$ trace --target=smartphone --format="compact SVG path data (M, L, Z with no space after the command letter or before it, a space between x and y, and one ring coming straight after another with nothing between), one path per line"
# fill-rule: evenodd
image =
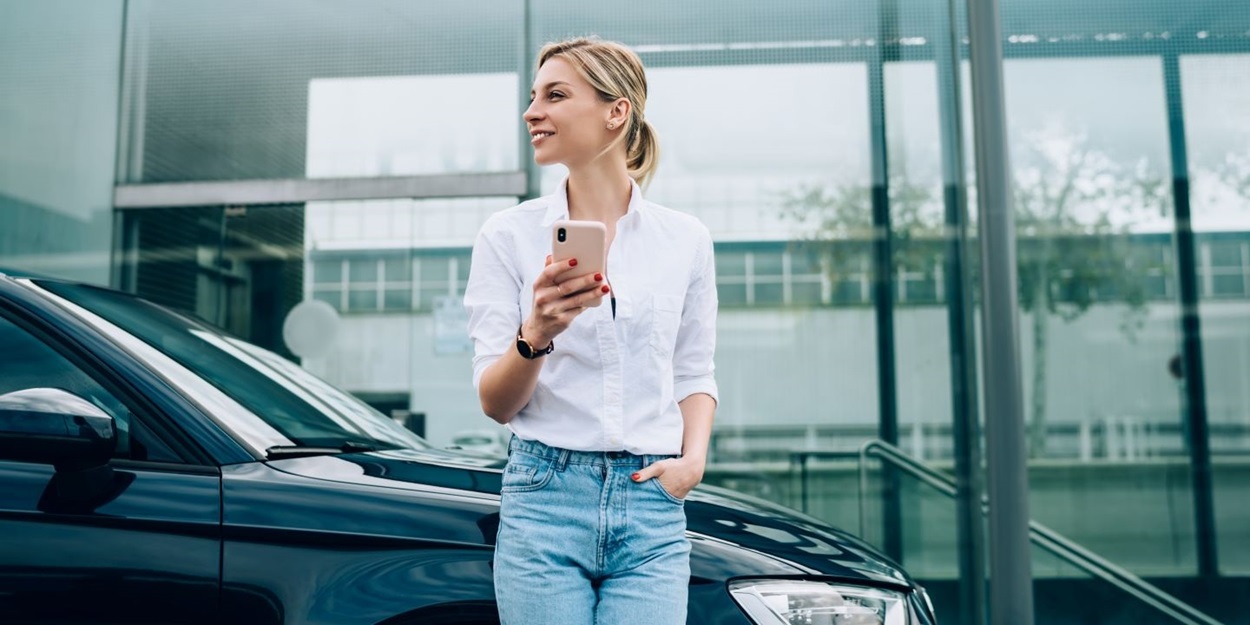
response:
M603 273L606 265L606 226L599 221L559 220L552 226L552 262L559 262L575 257L578 262L577 266L570 269L565 275L565 279L596 273ZM592 306L598 306L603 299L596 299Z

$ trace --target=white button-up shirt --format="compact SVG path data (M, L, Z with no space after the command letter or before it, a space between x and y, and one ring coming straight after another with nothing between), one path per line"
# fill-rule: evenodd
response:
M718 397L713 362L718 304L712 241L709 231L697 218L646 201L635 183L626 215L617 222L616 235L609 248L605 276L616 299L615 317L607 296L600 306L586 309L554 340L555 348L543 361L536 388L528 403L508 424L519 438L578 451L626 451L637 454L680 454L684 422L677 403L696 392ZM464 300L469 316L468 330L475 347L473 382L476 389L486 368L515 347L518 329L532 311L533 285L551 251L551 228L555 221L568 218L567 180L556 193L495 213L483 224L473 248L471 268Z

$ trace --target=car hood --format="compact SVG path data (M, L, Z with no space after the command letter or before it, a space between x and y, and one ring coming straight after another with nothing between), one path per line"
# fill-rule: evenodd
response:
M708 575L725 578L745 575L806 575L903 587L912 585L903 571L866 543L817 519L767 501L717 487L701 485L686 500L688 528L693 544L692 571L711 568ZM442 450L395 450L283 459L266 463L276 470L308 478L419 491L451 489L498 497L504 459Z

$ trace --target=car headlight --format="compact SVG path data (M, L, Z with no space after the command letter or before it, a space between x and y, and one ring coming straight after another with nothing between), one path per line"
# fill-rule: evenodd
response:
M779 580L742 580L730 583L729 590L736 601L756 625L909 625L914 622L906 598L902 593L875 588L811 581Z

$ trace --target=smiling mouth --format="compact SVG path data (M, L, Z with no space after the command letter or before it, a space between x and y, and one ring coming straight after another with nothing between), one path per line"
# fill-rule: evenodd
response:
M554 134L553 132L536 132L532 134L531 142L534 143L546 138Z

